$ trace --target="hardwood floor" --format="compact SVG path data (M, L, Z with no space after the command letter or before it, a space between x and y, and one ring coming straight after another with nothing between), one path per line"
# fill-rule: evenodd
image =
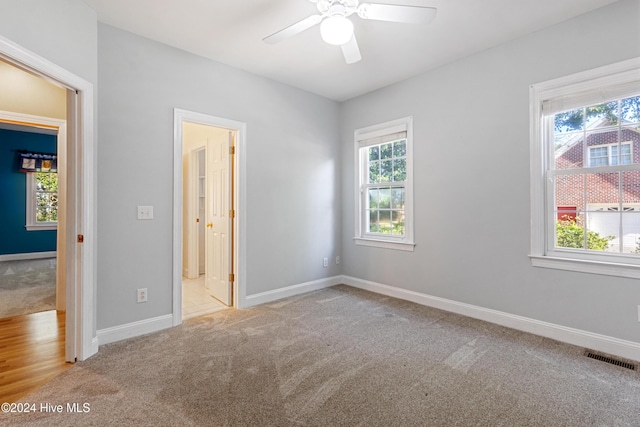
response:
M35 389L72 366L71 362L66 364L64 356L65 340L65 313L53 310L43 312L0 319L0 402L18 402L22 396Z

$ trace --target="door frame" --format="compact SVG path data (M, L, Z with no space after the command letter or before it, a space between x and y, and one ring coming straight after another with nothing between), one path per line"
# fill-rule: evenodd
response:
M94 89L93 84L4 37L0 36L0 58L26 71L30 72L67 89L67 144L66 148L67 160L67 237L65 246L66 256L66 308L65 359L70 362L84 360L98 352L98 344L95 321L96 307L95 297L97 253L95 205L96 184L94 120ZM82 244L78 243L79 235L83 235Z
M245 231L246 223L243 209L245 205L245 170L246 158L245 154L246 138L246 123L181 109L174 108L174 168L173 235L173 325L176 326L182 323L182 274L183 210L183 139L182 123L187 122L227 129L236 132L235 151L232 175L229 180L235 184L235 196L233 202L233 208L235 212L235 219L233 223L233 272L235 279L232 289L233 299L233 307L242 308L246 306L246 293L244 282L246 268L244 260L246 259Z

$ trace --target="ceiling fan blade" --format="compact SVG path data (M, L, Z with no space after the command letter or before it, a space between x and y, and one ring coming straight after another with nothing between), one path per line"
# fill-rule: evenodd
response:
M293 36L304 31L321 22L323 18L321 15L312 15L267 37L264 38L263 41L270 44L274 44L279 42L285 39Z
M358 15L364 19L406 23L428 23L436 17L437 8L402 5L379 4L367 3L362 3L358 8Z
M349 41L341 46L344 57L347 64L352 64L357 62L362 59L360 51L354 34Z

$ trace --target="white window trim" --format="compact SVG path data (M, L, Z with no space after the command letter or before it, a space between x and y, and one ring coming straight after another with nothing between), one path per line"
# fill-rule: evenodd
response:
M413 226L413 118L411 116L359 129L354 132L354 151L355 191L354 195L355 205L355 234L354 241L356 245L407 251L413 251L415 246ZM361 195L363 162L360 155L360 142L369 139L406 131L406 168L405 191L405 235L401 237L390 235L373 236L364 233L362 197Z
M587 150L588 156L587 163L588 167L592 168L591 163L591 149L606 147L607 151L608 165L611 165L612 161L612 151L611 147L618 146L618 143L613 143L609 144L592 145L587 147L589 149ZM623 141L625 142L620 142L620 146L627 145L630 147L630 154L632 160L633 158L633 145L631 141Z
M36 222L36 216L35 199L36 197L34 173L26 173L26 223L25 227L27 231L34 231L57 230L58 227L57 222Z
M640 258L621 255L615 255L584 253L568 250L556 250L551 253L547 248L548 239L554 239L549 231L552 227L547 227L548 213L554 200L548 200L546 188L547 182L546 166L553 156L544 142L543 103L552 100L575 99L575 94L597 91L602 88L628 85L640 80L640 58L634 58L629 60L537 84L530 86L530 164L531 244L530 257L532 266L631 278L640 278Z

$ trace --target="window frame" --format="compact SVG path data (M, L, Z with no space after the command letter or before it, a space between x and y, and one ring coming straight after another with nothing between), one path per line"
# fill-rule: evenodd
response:
M610 253L597 253L564 249L549 251L550 243L555 237L552 220L554 211L552 191L548 191L548 185L553 185L548 172L553 156L546 142L549 136L550 118L543 115L543 103L563 102L567 99L578 100L586 105L595 105L602 101L596 98L589 99L595 94L625 90L631 86L640 85L640 57L587 71L536 84L530 86L530 165L531 239L530 258L532 266L632 278L640 278L640 256ZM640 164L616 166L617 168L635 170ZM595 169L591 173L596 173L598 168L588 168ZM624 98L623 94L617 98Z
M36 182L35 173L28 172L30 173L25 173L26 177L26 222L25 227L27 231L34 231L57 230L58 226L58 222L37 222L37 216L36 199L38 191L36 187ZM55 192L56 195L59 192Z
M354 241L356 245L375 247L405 251L413 251L415 246L413 227L414 218L413 213L413 116L402 118L358 129L354 131L355 195L355 232ZM367 141L395 134L401 132L406 132L406 175L404 183L405 198L404 202L405 232L403 236L388 234L371 233L365 232L366 222L365 215L367 208L365 187L370 186L366 181L368 169L368 161L362 153L367 152L367 148L376 145L375 143L366 144ZM396 182L383 183L391 187L400 185Z

